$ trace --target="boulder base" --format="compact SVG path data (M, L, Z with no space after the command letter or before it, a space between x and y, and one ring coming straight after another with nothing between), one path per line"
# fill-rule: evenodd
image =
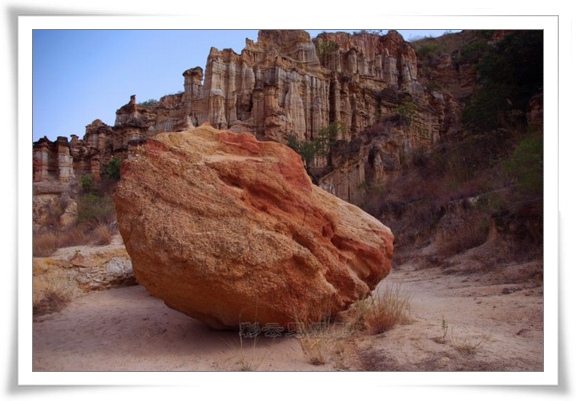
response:
M137 281L168 306L216 328L236 328L242 323L273 324L288 328L295 324L312 323L343 310L355 301L366 296L390 271L393 248L393 236L390 229L360 209L337 198L312 184L304 169L300 156L287 147L275 142L258 142L253 135L220 131L204 125L191 131L160 134L134 149L121 168L121 178L115 197L120 232L130 256Z

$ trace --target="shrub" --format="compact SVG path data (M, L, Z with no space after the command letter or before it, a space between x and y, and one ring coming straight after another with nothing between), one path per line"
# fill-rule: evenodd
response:
M323 61L325 60L327 56L337 51L339 47L338 43L331 41L325 41L320 38L314 40L314 43L316 50L317 55L320 60Z
M445 44L441 42L437 41L433 41L417 47L416 52L419 59L428 63L432 63L435 59L439 57L446 52L447 48Z
M116 157L112 157L110 161L105 165L105 175L111 179L118 181L120 178L120 168L122 163L122 159Z
M412 102L406 102L408 103L401 104L394 109L395 113L399 114L402 121L405 125L410 126L416 113L416 104Z
M543 140L542 135L535 133L520 141L509 158L504 162L504 171L508 174L518 183L522 192L535 195L543 194Z
M464 109L462 120L468 130L478 132L489 131L510 123L525 123L525 114L532 96L543 91L543 31L531 30L519 30L511 33L498 42L486 52L477 65L477 72L479 88L473 95L470 104Z
M327 156L332 146L339 138L347 132L345 128L339 121L334 121L327 126L322 128L319 130L317 138L315 138L315 142L317 142L318 150L319 154L323 156Z
M78 222L81 223L87 222L100 223L112 223L115 219L115 207L112 198L106 194L101 196L93 193L89 193L79 196L78 201Z
M478 38L470 42L464 44L460 50L457 54L453 55L452 60L454 65L458 66L461 64L469 64L476 63L480 60L483 55L489 51L489 47L488 42L486 38L478 37Z
M80 178L80 182L81 188L84 193L91 193L95 191L96 187L94 179L92 175L85 175Z
M151 99L138 103L139 106L147 107L151 107L155 106L159 104L159 101L154 99Z
M438 91L442 89L442 85L435 81L430 81L427 86L428 90L433 91Z
M114 203L110 194L113 190L116 183L115 179L119 174L120 159L112 158L107 165L107 174L110 178L97 183L92 175L84 175L79 179L81 190L76 200L77 206L77 219L74 225L66 228L54 229L41 233L34 233L33 238L33 257L46 257L51 255L59 248L92 243L96 245L102 245L109 244L114 233L110 226L116 219L116 212ZM54 222L51 226L58 227L58 218L65 206L62 202L52 218Z
M317 156L326 156L329 154L332 147L340 135L344 134L345 130L341 123L336 121L331 123L326 127L321 128L318 133L317 137L309 141L299 141L295 135L288 135L287 140L287 145L298 153L307 166L310 166L311 164Z
M318 152L318 146L316 142L310 141L299 141L295 135L288 135L287 145L295 151L300 155L305 165L310 166L312 163Z

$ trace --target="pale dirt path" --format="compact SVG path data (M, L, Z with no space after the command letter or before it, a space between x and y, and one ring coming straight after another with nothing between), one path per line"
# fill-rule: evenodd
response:
M399 326L375 338L362 338L357 341L366 369L375 370L419 371L543 371L543 302L542 287L535 283L527 282L520 284L495 284L489 275L455 275L443 274L440 268L418 270L406 265L381 283L380 287L397 283L404 293L410 295L413 321L409 324ZM516 270L517 265L508 267Z
M36 318L33 327L33 370L38 371L236 371L240 370L283 371L370 370L419 371L489 370L494 371L539 371L543 370L542 287L529 283L510 285L492 283L486 276L446 274L439 268L417 270L408 264L394 271L381 285L399 284L402 292L411 296L413 322L376 336L363 335L334 342L321 350L327 357L327 364L317 366L310 363L297 339L282 337L272 339L259 336L256 342L246 338L240 345L238 333L217 331L165 306L163 302L150 296L141 286L119 288L93 293L77 299L60 312ZM447 335L443 338L442 319L448 323Z
M33 331L33 370L38 371L213 371L236 370L311 370L310 365L306 363L297 340L288 338L272 338L258 337L256 344L250 339L244 339L241 346L237 332L215 331L197 321L167 307L159 300L149 295L142 286L132 286L93 293L77 299L59 313L42 316L35 321Z

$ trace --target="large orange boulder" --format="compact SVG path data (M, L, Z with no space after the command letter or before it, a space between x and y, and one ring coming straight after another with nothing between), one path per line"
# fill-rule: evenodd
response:
M120 232L130 256L136 280L168 306L217 328L234 328L245 322L280 326L288 329L296 324L312 323L343 310L355 301L367 296L390 271L393 251L393 236L390 229L360 209L337 198L312 184L304 169L300 156L289 148L276 142L258 142L253 135L220 131L204 125L191 131L160 134L134 149L121 168L121 178L115 197Z

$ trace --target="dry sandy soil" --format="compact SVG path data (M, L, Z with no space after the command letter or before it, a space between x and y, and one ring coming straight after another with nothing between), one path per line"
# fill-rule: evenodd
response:
M464 255L442 262L425 257L415 258L395 268L375 291L383 291L392 284L405 296L410 298L410 322L396 326L385 333L374 335L359 333L349 336L341 333L301 338L284 336L267 337L262 333L254 338L241 337L237 332L214 331L199 322L166 307L163 302L151 296L140 286L121 287L88 294L74 300L59 312L35 317L33 325L33 371L242 371L472 371L543 371L544 352L542 263L537 261L485 267L477 253Z

